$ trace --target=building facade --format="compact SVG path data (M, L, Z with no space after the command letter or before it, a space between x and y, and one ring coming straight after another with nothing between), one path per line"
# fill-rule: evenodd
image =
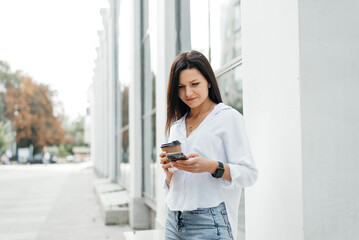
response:
M358 20L357 3L340 4L331 0L321 4L317 2L298 1L182 0L110 0L109 8L101 11L104 28L99 33L100 45L97 49L97 57L92 88L91 107L91 148L97 174L125 188L129 196L129 224L136 229L163 228L166 212L165 193L163 187L164 174L159 162L160 145L167 140L164 129L166 118L166 93L170 66L177 53L193 49L198 50L207 56L213 67L225 102L244 114L253 152L259 171L259 178L256 185L246 190L240 206L239 239L255 240L260 239L359 239L358 217L359 209L358 167L359 147L359 108L352 107L350 103L358 102L359 74L359 56L352 53L358 50L359 30L353 26L353 19ZM336 32L330 30L335 26Z

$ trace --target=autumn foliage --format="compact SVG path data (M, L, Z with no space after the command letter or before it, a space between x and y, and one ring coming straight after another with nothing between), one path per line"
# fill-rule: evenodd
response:
M22 77L21 82L19 87L14 87L10 84L7 84L6 91L2 96L5 102L5 115L12 121L14 130L16 133L16 141L18 147L27 147L32 144L35 148L40 148L45 145L57 145L65 142L64 138L65 134L60 121L53 115L53 105L52 98L54 93L45 85L35 83L28 77Z

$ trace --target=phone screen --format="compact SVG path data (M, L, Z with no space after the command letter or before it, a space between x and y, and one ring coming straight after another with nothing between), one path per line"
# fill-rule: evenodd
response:
M188 160L188 158L182 153L169 153L168 152L167 157L169 160L170 161L184 160Z

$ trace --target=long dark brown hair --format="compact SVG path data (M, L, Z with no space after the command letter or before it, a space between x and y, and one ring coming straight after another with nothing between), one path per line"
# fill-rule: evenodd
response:
M214 103L218 103L222 102L222 100L218 85L212 68L207 58L201 53L197 51L193 50L192 51L180 53L175 59L172 64L170 72L167 93L167 120L165 129L167 134L171 126L174 122L178 120L186 114L190 109L178 96L179 90L179 77L182 70L195 68L201 73L210 85L209 92L209 97Z

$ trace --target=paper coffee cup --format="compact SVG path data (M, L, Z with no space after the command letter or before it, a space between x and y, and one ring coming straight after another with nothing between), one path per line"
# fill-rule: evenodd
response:
M165 151L167 153L179 152L183 151L181 149L181 142L177 140L176 140L174 141L173 141L169 143L162 144L161 147L162 151ZM172 168L168 168L169 171L174 171L178 170L177 168L173 167Z
M169 143L166 143L161 145L161 149L167 153L177 152L181 152L181 142L177 140L174 141Z

